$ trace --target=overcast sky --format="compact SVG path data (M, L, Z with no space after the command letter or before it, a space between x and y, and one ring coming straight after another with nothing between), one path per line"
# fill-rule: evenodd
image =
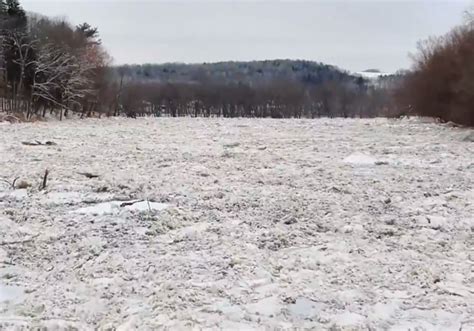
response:
M463 12L473 2L468 0L448 0L444 1L428 0L387 0L285 1L237 1L223 0L207 1L185 0L177 1L127 0L22 0L23 7L27 10L51 16L65 16L74 24L86 22L98 27L104 44L117 63L208 62L231 60L253 60L283 58L314 60L336 65L348 70L359 71L370 68L377 68L387 72L410 67L408 53L414 51L418 40L444 33L454 26L462 22Z

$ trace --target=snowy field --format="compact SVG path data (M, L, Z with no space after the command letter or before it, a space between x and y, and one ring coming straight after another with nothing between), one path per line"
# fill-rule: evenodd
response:
M0 330L41 327L45 330L195 330L204 329L249 330L300 329L333 330L474 330L474 143L462 141L469 131L417 120L388 120L136 119L107 119L10 125L0 125L0 177L30 188L12 190L7 183L0 183ZM45 191L38 190L46 168L50 173ZM21 143L39 140L43 145L29 146ZM90 179L81 172L100 176Z

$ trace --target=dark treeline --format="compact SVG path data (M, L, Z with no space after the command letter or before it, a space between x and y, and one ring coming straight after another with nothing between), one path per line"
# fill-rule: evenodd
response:
M239 84L212 84L133 82L124 84L123 91L120 96L122 111L129 116L151 115L160 116L166 115L174 117L181 116L208 117L212 116L231 117L313 118L322 117L373 117L391 114L393 102L388 89L351 82L328 81L321 84L309 86L296 82L277 80L271 83L254 86Z
M270 117L274 118L356 117L370 117L391 115L394 111L392 92L398 81L395 75L375 83L359 76L355 76L331 66L309 61L273 60L271 61L236 62L226 62L211 64L200 64L128 65L115 68L115 79L122 82L122 92L120 96L122 111L130 116L150 114L172 116Z

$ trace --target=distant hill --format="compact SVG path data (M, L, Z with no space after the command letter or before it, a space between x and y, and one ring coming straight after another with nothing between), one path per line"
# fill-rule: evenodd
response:
M125 81L144 82L181 83L201 83L226 85L231 84L259 85L278 80L300 82L306 85L318 85L326 81L343 81L354 82L364 84L364 77L353 75L334 66L317 62L298 60L267 60L265 61L237 62L228 62L193 64L172 63L164 64L122 65L114 68L116 79L123 77Z

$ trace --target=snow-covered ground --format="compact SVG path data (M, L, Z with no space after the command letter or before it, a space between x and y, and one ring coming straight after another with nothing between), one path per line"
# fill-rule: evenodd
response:
M469 131L416 120L335 120L188 119L108 119L8 125L0 125L0 177L9 181L17 177L33 187L14 190L0 182L0 330L39 326L51 330L75 329L84 330L226 329L233 330L309 329L326 330L474 330L474 143L462 141ZM38 191L45 169L50 171L46 190ZM37 141L57 144L30 146L20 143ZM100 175L90 179L80 173Z

